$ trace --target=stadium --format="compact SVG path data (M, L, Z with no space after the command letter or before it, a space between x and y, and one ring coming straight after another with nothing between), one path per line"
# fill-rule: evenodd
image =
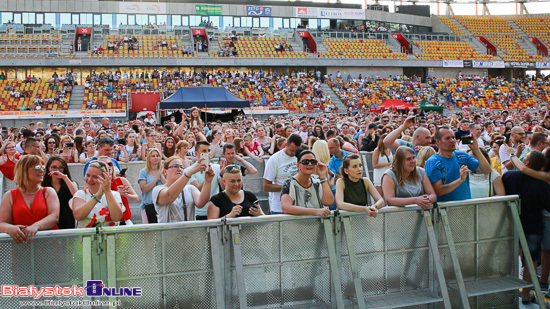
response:
M0 181L2 201L0 207L1 307L272 308L524 308L547 306L550 261L550 163L550 80L550 19L548 2L450 1L367 2L255 1L223 0L203 3L186 0L139 1L65 0L8 0L0 2Z

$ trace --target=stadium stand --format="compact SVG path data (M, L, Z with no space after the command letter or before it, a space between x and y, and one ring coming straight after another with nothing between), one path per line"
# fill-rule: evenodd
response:
M32 81L10 80L6 79L1 81L0 86L0 109L4 111L42 110L49 110L53 111L60 110L67 110L72 88L71 84L65 86L64 83L59 81L53 82L41 80Z
M320 53L318 57L325 58L354 58L397 59L407 59L407 55L403 53L393 53L385 43L383 40L379 40L335 39L322 39L322 42L327 49L327 53Z
M438 59L451 59L464 60L468 59L475 60L494 60L495 58L490 55L482 55L466 42L449 42L427 41L415 41L414 44L421 49L422 53L415 53L416 57L420 59L429 59L433 60Z
M338 79L329 83L333 90L344 103L349 107L356 107L360 110L367 109L381 104L388 99L397 99L413 105L419 105L424 99L429 103L438 104L439 100L431 94L432 90L430 86L421 83L419 79L415 76L410 78L406 77L400 78L390 76L389 78L364 79L360 78L346 81Z
M219 51L210 51L209 54L213 57L246 57L285 58L304 58L309 57L306 52L296 51L293 50L291 45L284 38L266 37L241 37L235 38L221 37L217 40L220 47Z
M67 54L60 54L62 45L63 37L62 35L38 35L26 34L22 35L14 34L0 34L0 57L14 57L25 58L32 57L36 58L40 57L63 56L70 56Z
M180 43L178 37L174 36L133 36L112 35L104 37L102 46L95 46L87 52L89 57L152 57L156 58L161 57L189 57L193 55L183 51Z
M442 22L449 27L454 35L460 38L466 37L466 34L451 20L447 17L443 16L441 16L439 17Z
M477 77L473 80L464 80L453 78L436 78L432 80L432 85L450 102L456 104L459 108L470 107L497 109L515 109L536 108L538 105L538 100L534 97L530 95L529 91L524 88L525 85L518 83L511 83L501 78L485 78Z
M536 55L529 55L519 44L515 39L520 38L520 34L515 31L506 21L505 17L489 17L457 16L456 19L473 34L479 36L483 36L490 40L493 44L499 48L504 54L500 55L503 60L508 61L542 61L543 57Z
M550 18L541 16L534 17L526 16L518 16L509 18L524 32L530 37L537 37L541 40L548 45L550 42L550 34L548 29L550 29Z

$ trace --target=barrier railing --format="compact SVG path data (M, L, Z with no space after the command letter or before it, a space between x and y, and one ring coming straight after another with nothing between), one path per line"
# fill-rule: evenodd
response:
M0 271L3 284L33 285L39 286L86 284L86 280L102 280L105 287L142 287L142 297L90 298L94 300L120 300L120 307L186 307L227 308L304 306L341 308L348 307L366 308L419 306L435 303L450 308L517 306L519 288L533 286L518 279L519 243L526 248L526 242L519 220L517 195L448 203L424 212L418 208L389 208L381 211L376 219L359 213L335 212L328 218L287 216L281 215L208 221L77 230L39 232L31 244L15 244L8 235L0 235L1 256ZM21 298L5 298L0 299L1 307L16 307ZM534 285L538 295L542 295L538 283ZM532 271L532 263L526 263Z

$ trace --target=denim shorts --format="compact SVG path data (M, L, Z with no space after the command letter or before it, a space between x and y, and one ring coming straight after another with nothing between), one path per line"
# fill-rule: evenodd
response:
M534 262L536 262L540 261L541 247L543 237L543 233L541 231L540 233L530 234L526 234L525 236L528 244L531 257Z

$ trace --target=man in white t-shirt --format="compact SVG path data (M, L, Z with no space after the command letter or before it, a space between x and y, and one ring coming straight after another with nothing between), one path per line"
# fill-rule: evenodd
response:
M292 134L287 138L286 147L282 150L277 152L269 158L266 164L263 179L263 188L265 192L269 192L269 202L271 214L282 214L281 202L280 198L281 194L282 186L287 179L293 176L298 172L297 165L297 160L295 156L295 151L302 145L302 138L297 134Z
M300 129L298 133L302 139L303 142L306 143L307 143L308 133L307 126L307 122L305 121L301 121L300 124Z
M526 135L524 130L520 126L516 126L511 129L510 140L512 143L512 148L516 151L515 155L519 158L522 154L528 150L525 146L520 154L517 151L519 145L524 143ZM499 154L501 161L501 171L503 175L510 170L514 169L513 163L511 161L510 156L506 151L507 145L503 144L499 150Z
M214 176L211 187L210 198L215 195L219 193L219 185L220 165L216 164L210 163L210 166L214 172ZM201 172L199 171L191 176L189 183L197 188L202 191L202 187L205 180L205 172ZM195 151L196 155L199 160L202 153L210 154L210 143L203 141L199 141L195 146ZM196 208L195 211L196 220L207 220L207 206L202 208Z

